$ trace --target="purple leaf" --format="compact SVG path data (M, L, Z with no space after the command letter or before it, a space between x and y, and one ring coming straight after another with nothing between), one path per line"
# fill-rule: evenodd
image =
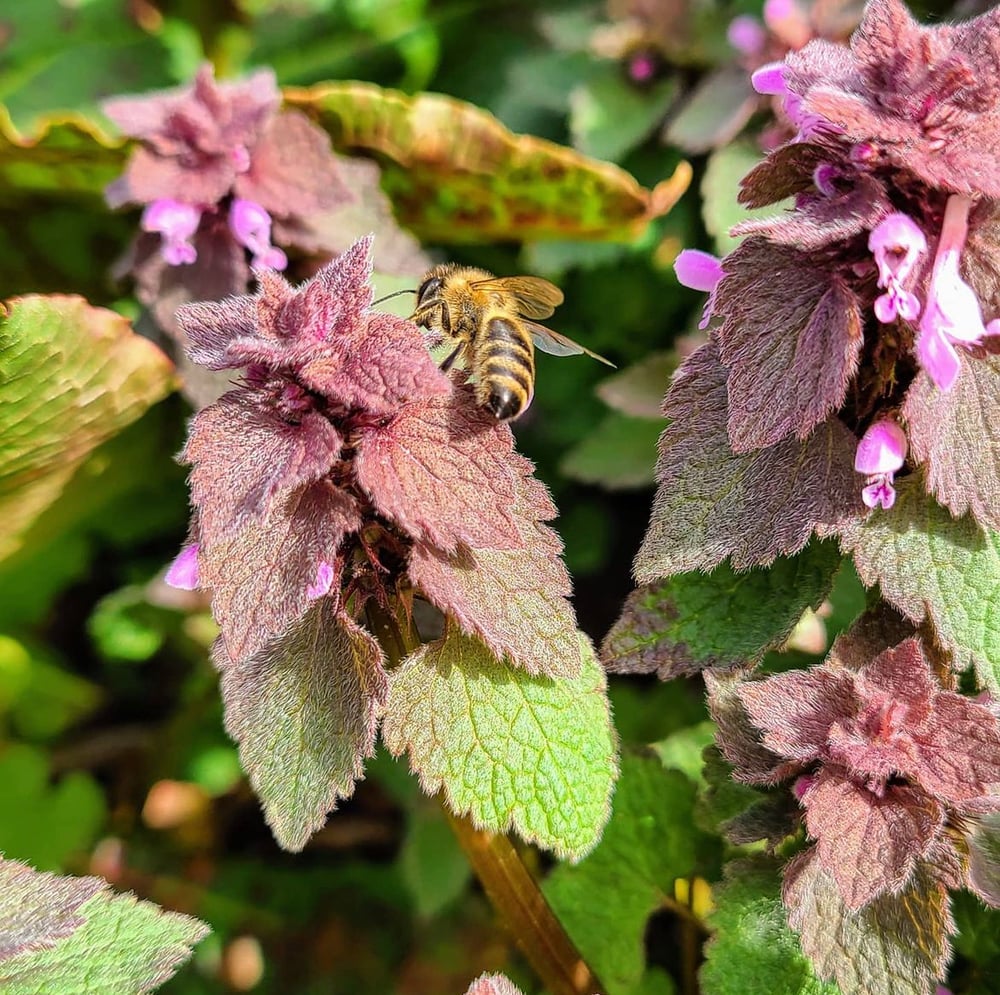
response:
M729 439L733 452L740 453L772 445L793 434L801 440L844 403L848 383L857 370L862 344L862 320L858 301L840 277L799 250L750 238L725 259L726 275L717 288L714 311L725 318L719 333L720 361L728 368Z
M300 851L339 800L350 796L363 770L363 760L374 755L376 723L387 698L388 682L383 667L383 654L375 639L344 615L336 613L329 601L320 601L287 632L241 663L233 664L220 644L215 657L222 674L221 686L227 731L239 743L241 763L263 805L266 818L282 848Z
M634 565L638 581L648 583L679 572L711 569L728 557L736 571L771 563L778 555L791 555L803 548L813 532L830 533L858 517L863 509L853 464L857 439L836 419L827 420L806 441L786 440L765 450L734 455L728 441L726 371L719 361L715 345L710 343L691 356L676 374L664 407L672 422L661 437L657 474L659 485L647 534Z
M984 527L1000 529L1000 438L993 425L1000 406L1000 358L989 357L963 364L962 372L951 390L946 392L937 388L925 372L918 373L906 396L902 412L906 421L912 459L924 466L928 488L935 498L957 517L970 513Z

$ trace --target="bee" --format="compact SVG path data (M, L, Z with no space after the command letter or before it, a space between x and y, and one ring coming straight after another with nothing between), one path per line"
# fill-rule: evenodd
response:
M479 403L502 421L514 420L527 409L533 397L535 374L534 347L556 356L586 354L612 367L610 361L560 334L538 324L534 319L547 319L564 299L562 292L547 280L529 276L497 277L483 269L444 263L427 272L417 292L416 308L409 320L457 344L440 367L447 372L460 356L477 379L476 396Z

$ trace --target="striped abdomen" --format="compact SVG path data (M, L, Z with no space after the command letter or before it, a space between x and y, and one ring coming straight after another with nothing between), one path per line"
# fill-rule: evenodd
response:
M534 375L534 346L529 334L518 320L506 317L493 317L486 322L476 346L474 367L480 381L477 387L477 400L500 420L509 420L517 417L529 406L533 395Z

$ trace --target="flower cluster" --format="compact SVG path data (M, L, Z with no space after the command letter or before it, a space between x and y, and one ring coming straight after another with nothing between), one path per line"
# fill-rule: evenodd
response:
M794 880L811 860L833 879L845 908L859 911L885 894L898 894L912 881L920 866L931 862L947 888L970 887L992 906L1000 905L997 883L978 874L974 858L977 842L971 827L1000 808L1000 721L991 702L977 702L940 687L917 639L912 637L875 655L865 639L849 636L838 641L826 663L817 667L739 683L735 696L709 695L720 726L719 745L742 782L759 785L789 784L803 809L807 833L816 843L786 869L786 905L794 907ZM730 714L735 706L743 718Z
M140 235L128 261L142 302L154 308L163 328L174 334L172 311L183 301L216 299L246 290L251 267L284 270L288 263L286 252L275 243L313 251L320 247L310 223L314 216L350 199L326 135L298 111L280 110L281 98L272 70L259 70L240 82L216 83L211 65L204 65L190 86L137 97L118 97L104 102L102 110L125 134L139 140L123 175L110 185L105 194L111 207L133 204L144 205Z
M710 293L703 324L711 324L711 342L681 368L664 405L673 422L661 446L660 481L675 491L706 471L686 458L692 438L721 456L703 491L731 490L738 479L741 508L709 533L721 553L735 556L752 533L755 548L739 558L748 566L798 551L811 534L842 534L870 509L894 506L896 476L915 475L955 516L971 512L981 524L1000 528L1000 468L991 461L971 468L962 455L990 449L995 431L989 410L1000 389L995 357L1000 331L1000 282L996 263L1000 221L1000 158L991 152L1000 138L1000 81L994 49L982 41L1000 33L998 8L967 24L920 27L899 0L871 0L849 47L817 39L756 75L758 89L780 95L798 134L772 153L743 180L741 200L753 208L793 197L793 207L783 215L736 226L743 242L723 260L683 252L676 267L681 282ZM656 515L636 570L643 579L658 576L652 560L669 563ZM784 522L768 536L759 535L759 506L777 491L785 497ZM699 399L724 382L725 430L721 435ZM707 569L722 559L714 549L684 563ZM676 513L664 494L663 513Z
M214 370L244 370L240 383L193 418L182 459L192 466L190 482L194 513L190 541L171 568L168 579L177 586L210 588L222 635L221 666L242 665L287 637L314 604L323 599L336 623L351 628L372 602L396 619L410 610L414 593L431 602L496 653L532 673L569 674L579 671L580 653L559 540L542 522L556 513L544 487L531 476L532 465L514 452L511 430L477 405L471 389L437 369L416 326L404 319L371 311L369 240L365 238L296 290L274 271L261 271L258 294L183 307L179 316L194 360Z

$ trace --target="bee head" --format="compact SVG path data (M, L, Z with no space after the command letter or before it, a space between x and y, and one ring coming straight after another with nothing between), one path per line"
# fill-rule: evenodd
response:
M425 305L437 297L443 284L442 278L438 276L431 276L422 283L417 291L417 308Z

